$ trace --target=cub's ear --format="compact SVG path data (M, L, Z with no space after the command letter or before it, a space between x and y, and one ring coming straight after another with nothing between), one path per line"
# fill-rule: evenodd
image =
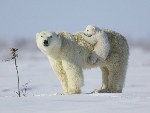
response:
M91 27L93 28L91 29L96 30L96 27L94 26Z

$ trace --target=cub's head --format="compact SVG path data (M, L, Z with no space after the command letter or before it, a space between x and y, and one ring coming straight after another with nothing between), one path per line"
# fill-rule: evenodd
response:
M88 25L84 31L84 34L89 37L90 37L96 34L96 32L100 30L98 27L92 25Z
M61 44L61 38L54 32L39 32L41 33L37 33L36 36L36 42L38 47L43 53L47 55L48 54L53 54L53 52L58 51L59 48L60 50Z

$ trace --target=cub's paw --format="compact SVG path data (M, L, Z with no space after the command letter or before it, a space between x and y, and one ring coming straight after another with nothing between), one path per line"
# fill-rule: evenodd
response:
M91 64L95 64L98 60L98 57L94 54L93 54L88 58L88 62Z

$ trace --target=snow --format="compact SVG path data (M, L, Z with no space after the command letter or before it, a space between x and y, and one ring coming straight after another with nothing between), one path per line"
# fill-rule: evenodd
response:
M54 95L57 93L61 93L62 91L58 80L52 70L45 56L40 52L36 52L32 54L30 53L22 53L20 49L20 56L17 61L19 70L21 88L26 83L28 83L26 97L17 97L16 90L17 92L17 77L15 67L13 61L9 62L0 62L0 113L142 113L140 112L146 113L150 113L150 82L149 84L150 76L150 53L141 49L133 48L130 52L130 56L128 69L125 87L122 94L108 94L104 93L98 94L86 94L101 86L101 71L97 68L98 69L86 70L84 71L85 77L85 85L82 89L82 94L70 95Z

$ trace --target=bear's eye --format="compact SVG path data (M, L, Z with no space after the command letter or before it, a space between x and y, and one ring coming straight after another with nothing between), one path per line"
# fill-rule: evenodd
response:
M43 37L42 35L41 37Z
M89 31L88 29L87 31Z

